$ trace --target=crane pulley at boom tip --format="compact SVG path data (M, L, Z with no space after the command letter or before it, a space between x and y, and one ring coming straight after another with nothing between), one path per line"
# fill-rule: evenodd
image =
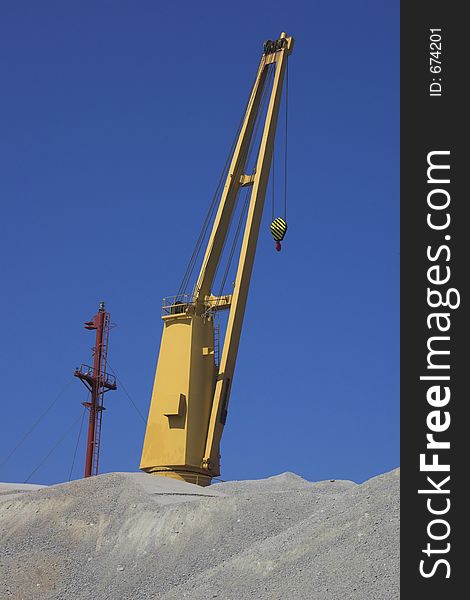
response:
M266 193L273 156L275 135L281 102L284 78L287 84L287 58L293 47L293 38L282 33L278 40L265 43L255 80L206 221L177 296L163 304L164 325L140 467L144 471L202 485L210 485L211 479L220 475L220 442L227 415L229 399ZM240 219L229 256L229 266L240 234L241 239L238 263L233 289L230 294L214 294L215 280L239 198L244 197L239 211ZM185 291L212 221L212 229L208 237L201 268L192 295ZM286 233L286 175L284 181L284 216L273 220L272 232L278 245ZM222 349L218 343L222 338L214 321L221 309L228 313ZM284 171L287 163L287 153L284 158ZM225 283L227 268L221 282Z

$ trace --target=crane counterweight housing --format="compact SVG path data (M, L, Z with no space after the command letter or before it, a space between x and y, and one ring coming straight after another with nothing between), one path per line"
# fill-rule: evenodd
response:
M178 295L163 302L163 332L144 442L140 468L149 473L173 477L201 485L209 485L212 478L220 476L220 442L227 414L228 404L263 208L272 160L275 134L287 61L293 47L293 38L282 32L278 40L265 42L260 64L236 141L197 282L191 295ZM213 295L214 278L219 264L240 189L251 187L234 288L230 295ZM261 116L261 106L267 97L268 102L256 160L251 173L247 172L249 159ZM223 347L219 357L217 326L214 322L217 311L228 311Z

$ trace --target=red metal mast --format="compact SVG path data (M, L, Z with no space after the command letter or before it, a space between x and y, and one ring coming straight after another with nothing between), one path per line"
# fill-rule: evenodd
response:
M105 309L104 302L100 302L98 313L91 320L85 323L85 330L96 330L96 339L93 351L94 360L93 367L83 364L75 370L74 375L82 381L91 394L90 402L83 402L83 405L89 409L89 421L86 454L85 472L83 476L87 477L98 474L102 417L102 413L104 409L104 395L106 391L117 389L115 376L106 373L108 344L110 325L110 315Z

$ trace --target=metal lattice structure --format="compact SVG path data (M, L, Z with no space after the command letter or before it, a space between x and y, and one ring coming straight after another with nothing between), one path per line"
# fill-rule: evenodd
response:
M110 315L105 309L104 302L101 302L97 314L89 321L84 323L85 329L96 332L95 345L93 349L93 366L83 364L75 370L74 375L80 379L90 393L90 400L82 403L89 411L89 420L86 451L85 471L84 478L98 474L101 436L102 416L104 409L104 396L107 391L117 389L115 376L107 373L107 359L110 324Z

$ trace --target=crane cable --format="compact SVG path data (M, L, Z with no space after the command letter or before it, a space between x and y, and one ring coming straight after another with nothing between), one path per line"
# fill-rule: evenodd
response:
M216 303L215 308L217 308L222 296L223 291L230 268L237 244L247 208L249 204L249 197L250 199L249 189L247 189L245 195L244 203L243 204L238 223L230 251L223 277L222 278Z
M223 168L219 180L197 240L178 291L178 297L182 295L186 294L190 278L191 278L194 268L208 230L209 224L211 223L215 207L221 191L223 184L227 177L230 163L247 111L254 100L253 92L258 78L256 76L252 86L238 125Z
M228 159L231 158L245 118L252 106L255 98L253 92L255 87L265 68L265 58L263 55L262 63L262 67L252 86L251 92L242 115L237 133L236 133ZM271 72L269 64L268 67L268 71L263 86L261 102L256 116L258 121L260 113L260 108L264 101L268 84L267 79ZM201 273L205 273L208 259L213 247L214 238L201 268ZM247 156L245 159L245 169L248 165L248 155L251 155L251 150L255 136L251 136L250 147L247 152ZM230 229L233 219L236 205L231 212L229 220L228 230ZM196 284L194 291L194 296L198 295L199 291ZM227 238L225 237L221 254L222 254L226 244ZM219 268L219 263L216 268L215 276ZM235 200L235 206L238 202L238 196ZM228 176L228 170L226 174Z
M287 55L286 60L285 95L285 127L284 150L284 165L283 216L275 218L275 182L274 163L275 163L274 148L273 147L272 168L272 222L270 226L271 233L276 243L276 250L281 251L281 243L287 231L287 181L288 159L288 89L289 85L288 70L289 61Z
M287 181L288 159L288 102L289 80L289 59L287 55L286 62L286 71L285 104L285 133L284 156L284 221L288 220L287 219Z
M220 192L220 188L228 167L229 155L226 160L225 164L208 210L202 227L194 249L188 264L178 291L178 297L186 293L189 280L191 276L201 248L206 235L209 224L211 222L216 202Z
M251 188L247 187L237 226L230 250L225 270L220 285L215 308L219 305L230 268L240 234L251 196ZM253 130L253 133L249 149L247 154L246 165L250 163L261 120L261 115L265 107L269 89L274 77L274 70L273 65L268 65L269 70L266 76L265 86L263 92L258 113ZM258 159L260 148L259 146L253 168L254 173Z

